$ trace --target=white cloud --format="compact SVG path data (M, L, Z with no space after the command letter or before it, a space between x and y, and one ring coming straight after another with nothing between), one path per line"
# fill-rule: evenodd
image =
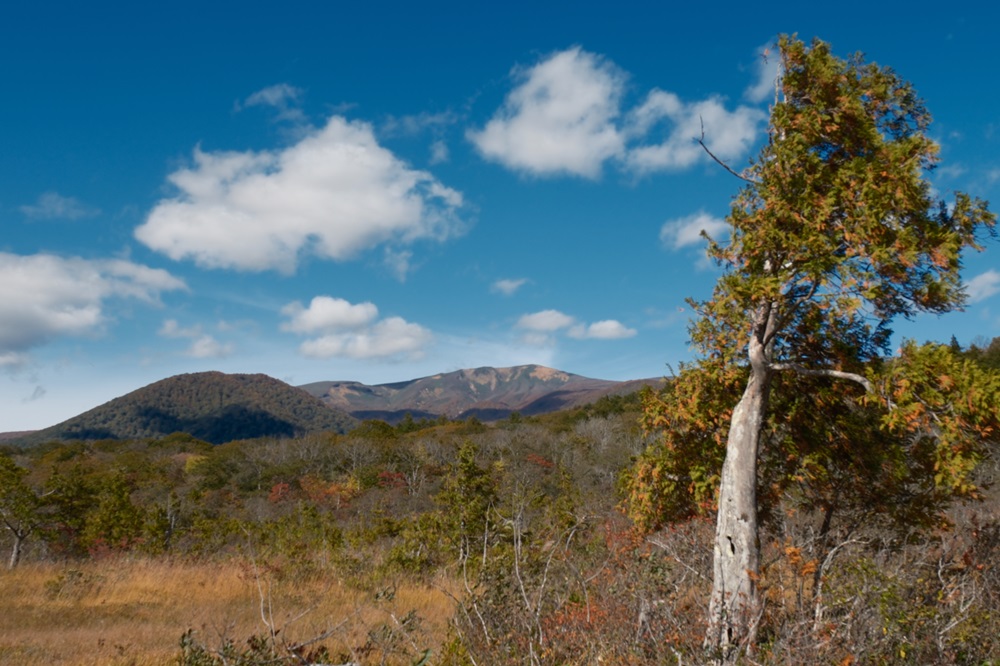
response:
M521 287L528 282L528 278L519 278L517 279L501 279L494 282L491 286L491 291L502 294L506 296L511 296Z
M480 130L470 130L465 134L484 158L495 161L511 169L537 175L574 175L589 178L599 178L605 161L616 160L622 168L640 175L662 170L683 170L711 158L697 142L702 136L706 147L723 162L745 157L767 117L761 109L741 105L730 111L720 96L686 103L673 93L656 88L649 92L642 104L628 112L623 120L619 118L627 74L606 59L576 47L556 53L528 70L514 70L517 83L493 118ZM761 95L754 85L746 95ZM766 78L770 73L762 70L757 75Z
M108 321L104 311L106 301L116 298L131 298L154 305L158 305L161 292L186 289L184 282L159 269L154 269L124 260L89 260L42 254L24 256L0 252L0 356L9 364L18 358L23 359L20 354L55 337L85 335L99 330Z
M202 331L200 327L196 326L188 328L181 327L176 319L166 319L163 323L158 331L158 335L170 338L195 338L201 335Z
M713 216L703 211L691 215L664 223L660 232L660 241L669 248L676 249L698 244L702 241L701 232L703 231L716 241L729 234L729 224L724 220Z
M616 320L603 320L587 325L579 324L569 329L568 336L579 339L601 339L605 340L622 339L634 337L638 332L634 329L628 328Z
M628 338L637 335L637 330L628 328L616 320L603 320L589 324L579 322L573 317L556 310L546 310L521 316L516 325L518 328L528 331L520 337L524 344L536 346L547 346L554 342L554 334L564 330L567 336L576 339L596 339L607 340Z
M968 296L968 301L972 303L984 300L1000 292L1000 272L991 268L968 281L966 285L966 292Z
M615 125L626 77L617 67L599 56L575 47L555 54L528 70L515 70L514 77L520 82L507 96L503 105L483 129L467 131L467 137L485 158L498 162L509 168L537 175L571 174L588 178L598 178L605 160L622 155L624 148L623 137Z
M391 248L386 248L384 252L384 264L401 283L405 281L407 276L411 269L413 254L411 250L398 250Z
M574 318L556 310L551 309L524 315L517 321L517 327L531 331L547 333L570 327L577 322Z
M0 369L8 368L7 369L17 368L23 365L27 364L28 359L24 354L13 352L0 352Z
M270 107L277 111L277 119L287 121L298 124L306 122L306 117L299 105L303 94L303 90L286 83L280 83L262 89L248 96L241 104L237 103L235 108L238 112L243 108L255 107L259 106Z
M231 355L235 347L230 343L221 343L214 336L204 333L200 325L185 328L180 326L175 319L166 319L158 332L160 336L171 338L191 339L192 343L183 353L187 356L198 358L221 358Z
M232 343L221 343L212 336L208 334L204 334L195 339L184 355L196 358L222 358L231 355L234 349Z
M532 347L545 347L553 345L554 341L553 337L544 333L532 331L529 331L520 336L520 343Z
M779 52L771 43L758 48L755 67L756 81L744 91L744 98L753 103L760 103L774 96L776 84L780 74L781 61Z
M100 210L89 206L72 197L63 196L56 192L50 191L40 195L34 204L21 206L20 211L26 216L33 219L65 219L74 220L91 217L98 215Z
M396 117L391 115L382 123L379 129L380 136L416 136L426 130L430 130L436 133L448 126L455 124L459 119L458 115L450 111L435 113L424 112L420 114Z
M378 317L378 309L372 302L353 304L343 299L326 296L315 296L307 309L298 302L293 302L282 308L281 313L291 318L288 322L281 325L281 330L290 332L306 334L365 328Z
M410 323L399 317L390 317L377 323L368 330L353 333L331 334L302 343L300 350L306 357L325 358L340 356L356 359L384 358L400 355L405 355L411 358L419 358L432 339L430 331L417 324Z
M273 270L293 274L302 253L342 261L379 244L407 245L421 239L444 240L462 231L457 211L462 205L462 194L439 183L427 172L412 169L377 142L368 124L333 116L322 130L312 130L300 142L278 152L194 152L194 166L171 173L168 180L179 189L177 196L160 201L135 233L137 240L175 260L192 259L202 267L256 271Z
M244 100L243 105L247 107L260 106L284 107L291 103L293 104L298 103L303 91L298 88L286 83L280 83L262 89L250 95Z
M700 161L711 159L696 141L704 134L705 145L718 158L724 161L738 159L748 152L757 135L758 128L766 119L766 114L758 109L741 106L731 112L726 109L721 98L715 97L692 103L683 102L676 94L654 88L648 95L644 103L629 113L626 132L633 137L644 137L665 120L669 126L665 139L658 144L641 146L630 149L625 159L627 166L639 174L662 170L681 170L692 166Z
M318 358L341 357L355 359L381 359L395 357L420 358L434 337L428 329L398 317L391 317L376 321L379 312L375 305L369 302L354 305L343 299L326 296L313 297L308 309L294 301L282 308L282 313L291 319L280 326L283 331L319 336L302 342L299 350L305 357Z
M447 144L442 140L436 140L431 145L431 149L430 164L439 164L448 162L450 158L450 153Z

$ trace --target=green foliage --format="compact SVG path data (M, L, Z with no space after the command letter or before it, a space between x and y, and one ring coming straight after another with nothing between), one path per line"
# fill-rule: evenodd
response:
M82 544L93 552L118 551L128 550L139 541L143 534L144 520L143 510L131 501L131 484L121 472L112 475L103 482L97 496L97 504L87 515L86 520L81 536Z
M989 341L982 339L977 339L964 354L984 368L1000 371L1000 337L995 337Z
M497 502L497 483L490 470L479 465L476 460L479 448L469 439L459 448L456 462L447 473L441 491L435 498L443 510L443 536L455 549L458 560L467 560L471 554L480 551L485 541L489 540L494 527L491 513Z
M98 492L93 479L89 477L80 464L76 464L64 473L56 470L47 482L47 504L49 520L46 538L50 545L57 554L68 556L80 556L86 554L87 548L83 535L91 508L95 504Z

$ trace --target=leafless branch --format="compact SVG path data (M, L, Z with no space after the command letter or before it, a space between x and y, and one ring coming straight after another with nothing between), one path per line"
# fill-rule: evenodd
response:
M708 155L728 172L734 176L746 182L753 184L758 182L736 171L714 154L707 146L705 142L705 135L703 119L700 117L701 127L701 135L697 140L699 144Z
M859 374L829 369L813 369L807 368L796 363L777 363L770 366L772 370L779 371L793 371L799 374L809 376L821 376L852 381L859 384L865 388L866 392L873 392L873 387L870 381L866 378Z

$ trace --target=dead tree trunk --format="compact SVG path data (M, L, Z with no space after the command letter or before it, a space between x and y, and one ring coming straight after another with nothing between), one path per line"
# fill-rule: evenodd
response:
M770 307L765 306L759 311L749 347L751 374L743 395L733 412L727 442L726 455L721 474L716 532L714 546L713 583L705 645L717 664L734 664L741 650L753 642L760 608L756 583L759 572L760 551L758 530L757 483L757 464L761 433L766 418L772 371L770 364L769 333L773 322Z

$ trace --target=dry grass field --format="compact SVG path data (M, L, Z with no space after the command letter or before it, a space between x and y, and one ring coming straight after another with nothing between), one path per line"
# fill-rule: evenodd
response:
M28 666L77 665L97 666L114 665L150 666L177 662L182 633L193 628L196 641L215 650L228 638L241 646L250 635L269 635L268 622L278 631L277 639L291 645L329 633L321 642L330 652L377 663L411 662L412 656L430 647L436 651L445 639L448 619L454 612L454 603L441 588L404 584L377 592L360 592L331 576L289 580L276 571L257 571L252 563L237 560L198 563L132 559L110 559L65 565L33 564L0 573L0 595L5 609L0 615L0 663Z

